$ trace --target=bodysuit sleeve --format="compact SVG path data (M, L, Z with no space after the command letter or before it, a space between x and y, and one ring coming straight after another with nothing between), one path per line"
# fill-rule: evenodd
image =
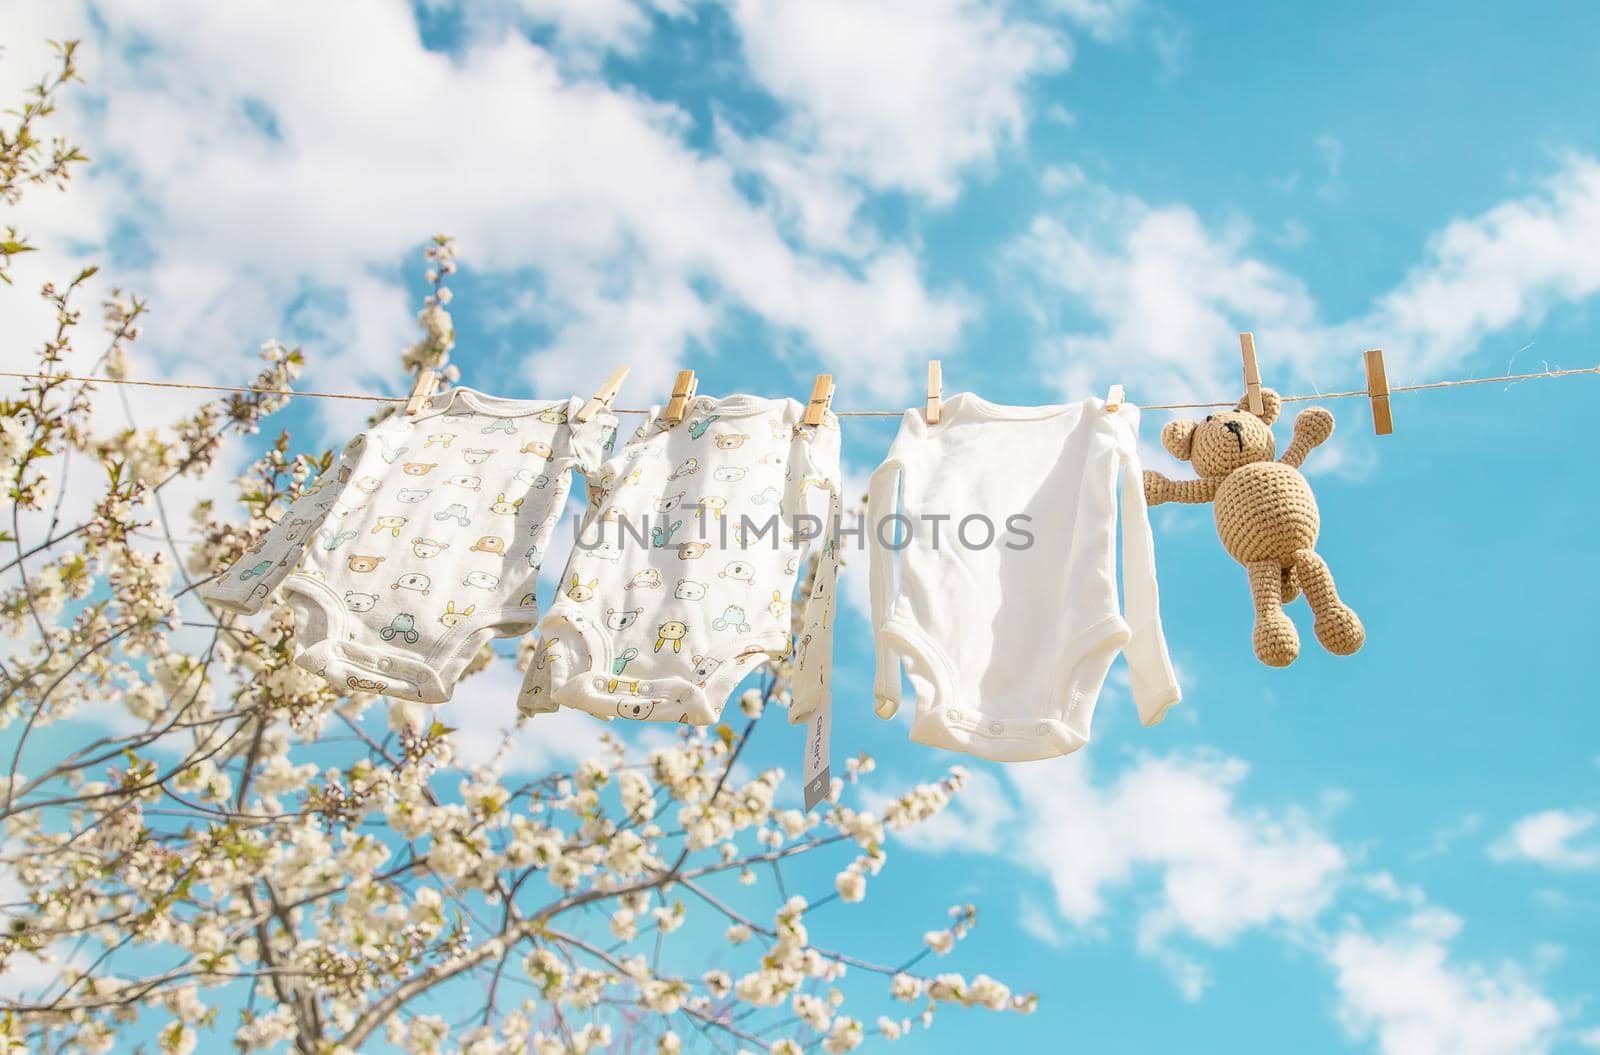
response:
M1152 534L1143 489L1142 468L1137 447L1137 420L1134 416L1133 427L1125 434L1121 451L1120 514L1122 533L1122 566L1124 618L1132 632L1124 651L1129 666L1132 694L1143 725L1158 724L1168 709L1182 698L1171 663L1161 623ZM1122 413L1136 415L1137 409L1125 404Z
M832 648L840 558L837 528L841 510L840 435L836 418L829 413L822 426L816 428L811 442L804 445L805 461L796 468L790 490L800 492L798 505L806 512L824 517L820 536L811 543L817 564L798 637L794 643L793 694L788 720L800 723L826 701L832 664Z
M334 464L300 495L263 539L247 551L222 574L199 588L199 597L214 608L246 615L257 613L269 595L297 565L304 550L321 526L353 473L366 441L365 435L356 437L347 444Z

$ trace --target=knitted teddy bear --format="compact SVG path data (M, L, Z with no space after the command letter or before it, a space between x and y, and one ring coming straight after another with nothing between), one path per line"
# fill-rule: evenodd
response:
M1144 492L1150 506L1172 501L1194 504L1213 503L1218 534L1226 551L1247 570L1255 607L1254 652L1268 666L1281 667L1291 664L1299 653L1299 636L1282 606L1303 591L1314 615L1314 632L1326 650L1339 656L1355 653L1364 642L1364 629L1356 613L1339 599L1331 572L1314 548L1321 522L1311 486L1298 469L1312 449L1330 438L1335 424L1331 412L1318 406L1301 411L1294 421L1292 442L1282 456L1274 462L1275 440L1270 427L1279 414L1281 399L1275 391L1262 388L1262 414L1248 412L1243 398L1235 410L1208 415L1203 422L1172 420L1162 429L1162 444L1174 457L1191 462L1201 478L1174 482L1156 471L1144 472Z

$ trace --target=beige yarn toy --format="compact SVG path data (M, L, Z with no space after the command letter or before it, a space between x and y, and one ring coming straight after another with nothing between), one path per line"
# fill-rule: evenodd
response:
M1279 668L1291 664L1299 653L1299 636L1282 607L1302 590L1313 612L1316 637L1331 654L1350 655L1364 643L1364 629L1356 613L1339 599L1331 572L1314 548L1321 522L1311 487L1299 469L1309 452L1332 435L1335 419L1327 409L1314 407L1301 411L1294 421L1292 441L1280 459L1274 461L1275 441L1270 426L1278 415L1282 401L1276 392L1262 388L1262 414L1248 413L1244 399L1234 411L1211 414L1202 422L1172 421L1162 429L1162 443L1171 454L1193 464L1201 479L1174 481L1153 470L1144 472L1144 492L1150 506L1172 501L1194 504L1213 503L1218 534L1226 551L1247 570L1255 606L1254 651L1262 663Z

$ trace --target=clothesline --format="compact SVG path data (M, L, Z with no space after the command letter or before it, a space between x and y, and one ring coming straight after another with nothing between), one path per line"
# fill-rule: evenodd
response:
M367 394L258 388L130 379L119 379L63 374L46 375L0 370L0 376L34 380L67 381L183 390L405 404L408 397ZM1600 374L1600 365L1588 367L1391 386L1390 393L1416 392L1476 385L1562 378L1588 374ZM1195 402L1133 403L1146 410L1183 410L1233 407L1237 401L1229 399L1221 401ZM1285 403L1369 397L1367 389L1330 392L1283 395L1279 398ZM853 410L833 411L837 417L899 417L905 413L905 408L882 410ZM611 408L614 414L645 415L649 410Z

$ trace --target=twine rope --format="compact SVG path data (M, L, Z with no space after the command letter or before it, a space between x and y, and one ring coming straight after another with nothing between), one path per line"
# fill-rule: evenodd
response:
M398 404L405 404L410 397L349 393L228 386L178 382L0 371L0 376L39 381L74 382L238 394L331 399ZM1388 387L1389 395L1468 386L1566 378L1579 375L1600 374L1600 365L1589 367L1553 370L1479 378L1467 378ZM1173 410L1233 408L1237 399L1222 401L1196 402L1132 403L1144 410ZM1369 397L1366 388L1322 393L1305 393L1279 396L1284 403ZM854 410L832 411L837 417L900 417L907 411L903 408L884 410ZM646 415L649 410L611 408L613 414Z

